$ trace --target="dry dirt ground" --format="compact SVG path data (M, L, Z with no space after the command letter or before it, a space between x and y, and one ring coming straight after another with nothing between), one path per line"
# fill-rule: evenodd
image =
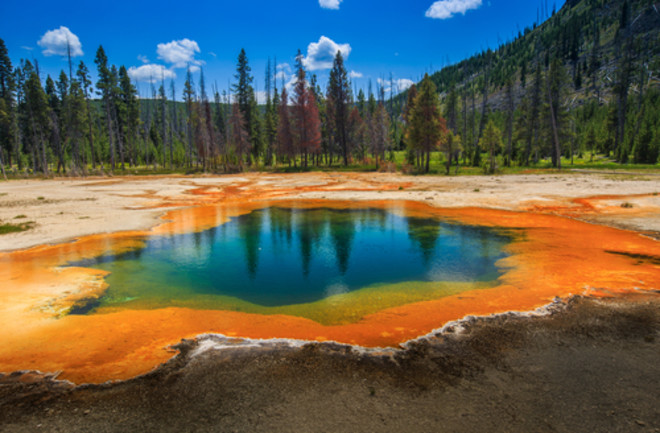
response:
M401 431L660 432L660 300L656 293L613 299L575 298L549 306L545 314L528 317L512 314L465 321L440 333L410 343L402 350L368 354L347 346L313 343L297 348L282 343L230 348L210 337L180 343L180 354L152 373L119 384L77 387L33 374L7 374L0 378L0 431L17 432L50 431L122 432L127 431L271 431L312 432ZM232 200L311 198L366 200L396 199L422 201L438 207L483 207L554 214L639 231L657 238L660 231L660 181L657 177L574 174L479 177L412 177L390 174L323 174L142 178L14 181L0 184L0 221L7 222L22 214L37 225L32 231L0 237L0 251L66 241L88 234L153 227L166 209Z

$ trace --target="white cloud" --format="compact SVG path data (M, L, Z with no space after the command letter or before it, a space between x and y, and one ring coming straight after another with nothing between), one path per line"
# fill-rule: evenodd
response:
M275 79L279 81L285 80L283 81L289 80L290 74L284 71L278 71L274 76Z
M322 8L338 10L340 3L344 0L319 0L319 4Z
M274 78L279 81L288 81L292 72L291 66L287 63L281 63L283 64L278 64L276 67L276 71L274 75Z
M298 79L297 75L293 74L292 74L289 79L285 84L285 86L290 97L291 97L293 90L294 86L298 83Z
M67 57L69 48L72 57L83 56L82 46L78 36L74 34L66 26L62 26L58 29L50 30L45 33L37 43L43 50L43 54L46 56L58 55Z
M133 66L128 69L128 74L133 80L143 82L159 82L163 79L172 79L176 78L176 74L171 70L162 65L154 64L147 64L137 67Z
M349 76L351 79L362 78L363 76L363 74L359 72L355 71L351 70L353 71L350 71Z
M408 79L397 79L399 80L395 80L396 84L396 88L397 88L399 92L404 91L411 87L414 83L412 80Z
M350 44L338 44L325 36L321 36L318 42L313 42L308 45L307 56L303 59L303 63L306 68L311 71L332 68L333 61L338 51L340 51L345 61L351 52L351 48Z
M157 45L157 49L158 57L166 62L171 64L176 68L186 68L189 64L196 65L200 65L204 62L195 59L195 55L201 51L197 42L186 38L180 40L172 41L168 43L162 43Z
M149 60L146 56L142 55L138 55L137 57L142 63L147 64L149 63Z
M379 78L377 81L379 86L383 87L384 91L388 93L393 90L395 94L397 94L406 90L411 87L414 83L412 80L403 78L401 79L385 80Z
M265 91L255 91L255 97L257 101L258 104L265 104L267 100L267 96Z
M477 9L482 5L482 0L440 0L433 3L430 8L426 11L425 16L429 18L442 19L448 19L459 13L464 15L468 10Z

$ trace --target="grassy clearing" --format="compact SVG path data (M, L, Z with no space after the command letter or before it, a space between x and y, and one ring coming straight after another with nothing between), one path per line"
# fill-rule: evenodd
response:
M1 235L26 231L31 229L36 225L32 220L27 222L19 223L0 223L0 235Z
M562 158L562 170L558 170L552 167L551 159L544 159L526 166L521 166L515 163L510 167L504 167L500 156L498 157L499 165L496 174L546 174L565 173L574 170L583 170L604 171L617 176L629 176L660 175L660 164L621 164L604 155L594 155L594 157L585 154L583 158ZM336 161L330 166L324 164L317 166L310 163L307 168L302 168L300 158L296 160L295 166L281 163L274 165L266 166L261 162L243 168L249 172L295 173L306 172L373 172L386 169L409 174L417 174L415 168L407 164L406 157L407 151L397 151L386 155L386 160L378 168L371 157L365 161L353 160L348 166L344 166L340 161ZM113 172L87 169L87 176L134 176L157 175L203 175L204 171L197 166L191 168L181 167L171 169L161 166L155 167L142 165L121 170L116 168ZM459 167L452 166L450 176L464 176L485 175L482 167L474 167L461 159ZM430 162L430 169L428 175L445 175L445 156L440 152L432 152ZM8 177L14 179L22 179L29 175L12 170ZM36 178L52 178L54 174L47 176L36 174ZM481 160L486 160L488 156L484 153ZM7 193L0 193L1 197ZM221 170L218 174L224 174ZM39 200L45 200L42 196Z

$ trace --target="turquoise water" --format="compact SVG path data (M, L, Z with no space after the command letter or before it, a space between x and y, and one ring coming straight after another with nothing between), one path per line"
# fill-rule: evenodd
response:
M413 281L492 281L500 274L495 262L504 257L503 247L512 240L509 236L488 228L451 224L438 219L404 217L379 209L336 210L327 208L307 209L269 207L237 217L226 223L205 231L171 236L154 236L145 238L145 247L124 253L103 256L70 264L106 270L110 272L106 279L109 286L105 296L93 304L71 312L80 314L90 312L98 307L127 305L134 302L177 305L177 300L204 299L215 296L233 297L256 305L268 307L314 302L335 294L344 293L372 285Z

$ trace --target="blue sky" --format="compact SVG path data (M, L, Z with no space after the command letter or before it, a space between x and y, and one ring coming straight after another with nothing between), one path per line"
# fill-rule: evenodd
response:
M82 60L95 72L94 57L99 44L103 45L111 63L128 67L143 96L149 92L149 77L164 75L175 80L179 99L188 64L195 70L202 66L209 87L214 83L224 90L233 79L237 55L245 47L255 79L255 88L263 90L266 59L276 57L283 77L288 82L296 53L299 48L306 57L306 66L325 86L328 70L324 61L337 48L347 54L346 66L353 74L354 85L365 89L371 79L375 91L379 78L387 88L390 74L401 88L448 63L454 63L474 53L510 39L520 30L536 21L538 11L544 0L281 0L175 2L150 0L101 2L89 1L34 1L27 7L25 1L3 0L0 4L0 38L4 39L14 65L22 58L38 59L42 74L58 75L60 70L68 68L65 57L59 55L67 39L77 62ZM546 0L551 11L554 1ZM565 0L557 0L557 9Z

